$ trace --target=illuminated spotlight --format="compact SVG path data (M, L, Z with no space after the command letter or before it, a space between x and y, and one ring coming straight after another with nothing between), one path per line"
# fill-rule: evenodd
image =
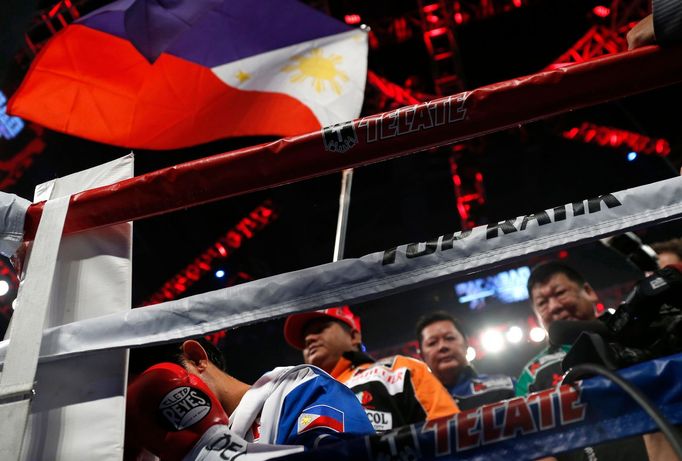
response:
M10 286L8 282L4 280L0 280L0 296L3 296L9 292L9 290Z
M612 314L612 315L616 313L616 309L612 308L608 308L607 311L608 313Z
M347 24L351 25L355 25L360 23L361 21L361 16L357 14L348 14L344 16L344 20Z
M484 349L488 352L494 353L499 352L504 348L504 337L499 331L490 329L482 333L481 338L481 344Z
M634 161L637 157L638 156L637 152L632 151L627 154L627 160L630 161Z
M602 314L606 309L604 304L600 302L596 304L596 310L595 308L597 315L598 315Z
M519 343L523 338L523 332L521 328L517 326L513 326L509 328L509 329L506 333L506 338L508 342L513 343Z
M530 330L529 334L530 338L533 342L540 342L544 340L546 335L546 331L542 328L538 327L534 327Z
M215 277L219 278L223 278L225 275L225 271L221 269L220 269L215 272Z
M468 362L469 362L473 361L476 357L476 350L474 347L470 346L467 349L466 354L466 358Z
M598 5L593 8L593 13L597 16L601 18L604 18L610 15L611 11L610 8L606 7L607 6Z

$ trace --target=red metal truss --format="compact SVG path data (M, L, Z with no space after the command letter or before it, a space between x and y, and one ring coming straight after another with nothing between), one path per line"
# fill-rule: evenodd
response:
M0 190L6 190L17 182L28 168L33 164L34 158L43 153L46 146L46 143L42 137L44 129L37 125L31 123L30 128L35 133L35 137L28 142L21 150L5 160L0 160Z
M141 305L150 305L175 299L181 296L191 286L198 281L213 268L215 261L229 258L232 253L237 250L248 240L254 237L256 233L268 226L278 217L270 200L266 200L238 222L235 226L222 236L212 245L178 273L170 279Z
M578 63L608 54L613 54L627 50L626 36L631 27L640 19L646 15L649 3L644 0L612 0L610 7L600 6L595 7L593 11L596 24L591 27L584 36L579 39L571 48L559 57L547 68L551 69L572 63Z
M467 145L463 144L459 144L453 147L449 159L450 169L456 201L456 205L461 224L461 230L466 230L471 229L482 222L484 206L486 202L486 197L483 184L483 172L477 167L478 162L471 160L472 155L465 155L473 152L467 152Z
M637 152L638 154L655 155L665 157L669 155L671 150L669 143L666 139L660 138L653 138L637 133L625 130L609 127L596 125L588 122L584 122L578 127L571 128L562 132L562 136L567 139L576 140L599 145L616 149L626 149Z

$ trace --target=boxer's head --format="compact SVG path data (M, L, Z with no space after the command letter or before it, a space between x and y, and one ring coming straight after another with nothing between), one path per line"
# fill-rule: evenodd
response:
M143 448L165 461L181 460L208 429L217 424L227 424L228 418L221 404L210 388L202 379L175 363L163 362L149 368L133 379L128 388L127 403L127 443Z
M230 376L225 370L225 363L222 353L210 342L204 338L185 340L185 341L147 348L131 352L131 376L135 375L137 371L152 364L163 362L170 362L180 366L189 373L200 378L218 399L227 413L231 413L238 404L243 395L250 386Z

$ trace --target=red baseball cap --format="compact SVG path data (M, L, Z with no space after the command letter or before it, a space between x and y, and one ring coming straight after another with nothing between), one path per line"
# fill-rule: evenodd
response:
M291 315L285 320L284 331L285 340L293 347L303 351L305 345L303 335L303 331L308 322L314 319L326 317L338 320L359 331L361 330L360 318L355 315L347 305L343 305L321 310Z

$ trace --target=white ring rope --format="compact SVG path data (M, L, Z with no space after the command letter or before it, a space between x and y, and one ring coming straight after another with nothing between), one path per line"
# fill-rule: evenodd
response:
M496 225L478 226L469 233L456 235L449 250L448 239L441 238L426 244L403 245L392 251L373 253L357 259L348 259L265 278L244 284L130 311L76 322L45 330L41 355L42 360L65 357L90 351L134 347L168 342L218 331L297 312L317 309L343 303L356 303L426 284L442 278L463 275L568 245L593 241L615 233L630 230L682 216L682 178L677 177L666 180L606 195L596 199L570 204ZM0 360L4 360L7 342L0 344ZM395 261L384 265L385 257L389 262L394 253Z

